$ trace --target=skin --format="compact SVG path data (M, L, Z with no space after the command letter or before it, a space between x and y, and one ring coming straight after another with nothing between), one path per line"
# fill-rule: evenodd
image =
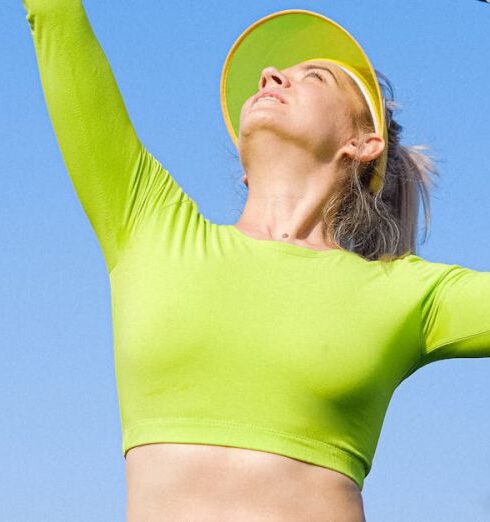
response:
M385 141L375 134L370 134L362 150L351 125L350 112L357 104L349 79L341 69L329 63L339 83L335 82L326 71L301 71L301 63L282 71L269 66L261 73L259 91L271 88L279 91L289 104L252 105L252 97L243 104L240 121L239 150L249 186L249 196L242 216L235 226L245 233L258 239L283 240L308 248L324 250L337 246L324 240L319 211L326 199L332 195L342 174L342 158L360 156L361 161L371 161L382 153ZM127 522L200 521L232 520L236 522L295 522L302 519L311 522L365 522L362 495L356 483L349 477L335 470L311 464L277 454L241 448L201 444L156 443L137 446L129 450L126 460L127 498ZM324 77L325 83L312 75L317 72Z
M126 463L127 477L127 499L126 522L215 522L219 521L248 522L365 522L362 496L355 482L342 473L277 454L241 448L199 444L154 443L135 447L128 451Z
M385 144L383 138L375 133L368 134L363 147L353 128L351 112L356 103L347 74L337 65L325 60L319 60L311 63L325 65L332 71L338 82L326 71L319 69L304 71L302 67L306 61L280 71L272 66L265 68L259 78L258 93L271 89L280 93L288 104L259 103L254 105L252 95L243 105L240 113L239 148L240 159L246 173L244 181L249 186L248 198L241 216L234 226L243 232L255 238L290 242L308 248L321 250L340 247L328 239L324 239L320 211L324 204L338 189L338 183L345 170L342 159L359 157L362 162L372 161L382 154ZM313 74L318 72L323 78L323 82Z

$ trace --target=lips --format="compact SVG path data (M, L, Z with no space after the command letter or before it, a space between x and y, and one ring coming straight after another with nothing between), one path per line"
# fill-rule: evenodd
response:
M286 101L281 95L274 91L263 91L265 92L258 93L255 97L253 102L254 104L261 98L267 96L273 97L277 99L282 103L284 104L288 103Z

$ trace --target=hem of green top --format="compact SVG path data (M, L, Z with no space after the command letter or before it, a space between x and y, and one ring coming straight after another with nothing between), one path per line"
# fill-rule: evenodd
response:
M370 466L366 461L344 449L327 442L293 433L242 422L222 419L183 417L171 417L167 418L150 418L142 419L122 429L123 434L122 451L124 458L130 449L142 445L160 443L187 443L235 447L273 453L337 471L351 479L362 492L364 480L370 470Z

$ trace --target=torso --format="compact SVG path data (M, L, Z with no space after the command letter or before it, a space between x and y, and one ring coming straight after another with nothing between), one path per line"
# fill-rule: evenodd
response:
M365 522L362 496L358 486L351 478L335 470L315 465L277 454L241 448L200 444L157 443L137 446L129 450L126 456L127 504L127 522L266 522Z
M226 522L296 522L301 519L310 522L365 522L362 497L358 486L352 479L340 472L276 454L240 448L199 444L158 443L138 446L129 450L126 456L127 503L127 522Z

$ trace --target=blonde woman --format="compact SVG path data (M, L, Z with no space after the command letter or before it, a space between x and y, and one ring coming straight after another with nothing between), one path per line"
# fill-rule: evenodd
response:
M415 254L416 220L420 193L426 205L433 163L419 150L399 144L400 127L393 118L394 101L382 92L371 64L356 41L336 23L318 13L296 10L278 12L258 21L240 36L226 59L220 88L226 126L239 151L249 195L240 219L233 226L212 223L136 136L107 60L91 28L81 0L24 0L49 113L67 169L101 246L110 279L117 382L127 476L127 518L128 522L187 521L361 522L365 519L362 495L364 480L370 471L385 412L396 387L422 365L449 357L490 357L490 273L425 260Z

